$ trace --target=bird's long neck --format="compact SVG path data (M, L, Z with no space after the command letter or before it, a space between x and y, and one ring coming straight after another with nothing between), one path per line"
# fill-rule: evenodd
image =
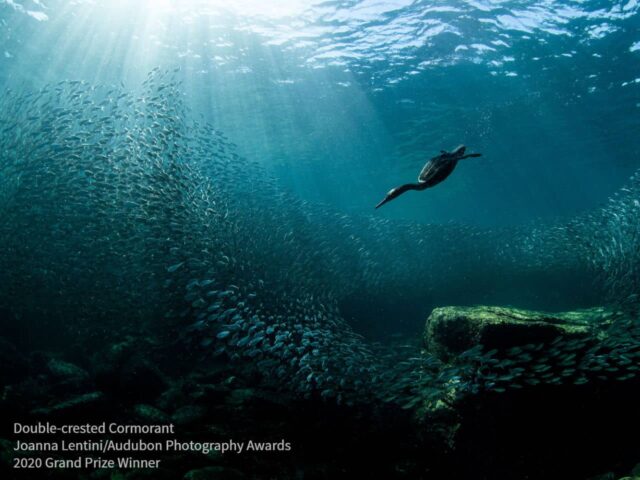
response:
M428 187L426 183L424 182L418 182L414 183L410 183L402 185L399 187L397 187L399 194L404 193L407 191L412 190L423 190L427 188Z
M389 202L406 192L410 190L422 190L428 187L427 182L419 182L417 183L411 183L402 185L391 190L383 200L375 207L376 209Z

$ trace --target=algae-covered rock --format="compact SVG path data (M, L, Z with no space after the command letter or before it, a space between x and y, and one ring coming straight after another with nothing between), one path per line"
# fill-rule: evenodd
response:
M597 308L558 313L551 313L506 307L484 306L465 307L449 306L434 309L426 321L424 340L425 347L432 353L445 360L477 345L483 345L486 349L507 348L519 345L548 342L559 336L570 338L584 337L593 331L593 327L607 321L610 315L605 309Z

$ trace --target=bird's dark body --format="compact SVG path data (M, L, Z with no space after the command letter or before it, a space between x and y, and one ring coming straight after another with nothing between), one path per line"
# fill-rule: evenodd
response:
M458 158L447 154L443 154L429 160L420 173L417 181L425 183L427 188L434 186L446 179L454 170L458 162Z
M472 157L480 157L481 154L474 153L465 155L466 147L461 145L451 152L442 151L440 155L432 158L426 163L419 175L417 183L411 183L402 185L391 190L386 196L376 207L377 208L410 190L421 191L434 186L445 180L454 170L459 160Z

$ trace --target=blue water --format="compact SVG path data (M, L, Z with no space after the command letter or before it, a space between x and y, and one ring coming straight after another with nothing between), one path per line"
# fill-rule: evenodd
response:
M152 68L182 66L187 99L202 116L228 135L242 156L261 163L302 198L328 204L346 212L369 213L385 192L395 185L415 180L426 159L462 143L485 156L479 161L462 165L445 184L422 194L411 193L375 213L383 217L433 223L457 222L484 225L516 225L538 218L568 217L601 205L639 167L640 37L637 1L480 1L458 2L387 1L316 2L310 1L258 2L247 0L230 7L218 1L3 2L0 6L3 24L0 81L4 85L36 86L65 79L136 86Z

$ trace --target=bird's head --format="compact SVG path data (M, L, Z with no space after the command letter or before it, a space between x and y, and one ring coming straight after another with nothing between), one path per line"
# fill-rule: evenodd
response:
M375 208L377 209L386 203L394 199L399 196L402 192L397 188L392 188L387 194L384 199L377 204Z
M457 147L452 151L452 155L457 157L459 156L463 156L466 150L466 146L462 145L461 145Z

